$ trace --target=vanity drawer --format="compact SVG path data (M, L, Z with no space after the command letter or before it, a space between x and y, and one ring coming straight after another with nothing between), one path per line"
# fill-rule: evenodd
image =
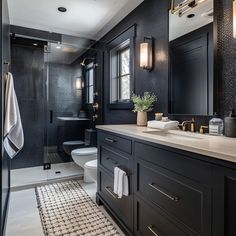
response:
M211 213L211 190L204 185L202 185L189 179L152 164L140 160L140 161L136 163L135 179L136 179L135 193L139 195L147 201L164 209L172 218L180 222L190 228L192 232L200 235L209 235L205 233L210 231L210 224L204 224L210 219Z
M143 202L144 201L139 201L136 197L134 201L135 207L134 212L135 216L134 217L135 221L134 225L135 225L134 229L135 235L142 236L185 236L190 235L181 230L181 229L168 219L161 213L160 209L151 207Z
M118 199L116 194L113 191L113 177L108 174L104 171L100 171L99 174L100 187L99 188L99 193L113 213L115 213L115 216L118 217L121 222L128 227L131 232L132 230L132 197L131 195L127 196L124 196L120 199Z
M112 151L105 147L101 146L100 147L100 155L99 159L100 165L109 171L113 173L112 174L114 173L114 169L116 166L120 167L125 171L128 173L129 173L129 158L122 156Z
M127 153L130 154L132 153L132 141L129 139L128 139L121 137L108 133L99 132L98 135L98 139L100 143L103 143L103 145L106 145L110 147L115 148L122 151Z

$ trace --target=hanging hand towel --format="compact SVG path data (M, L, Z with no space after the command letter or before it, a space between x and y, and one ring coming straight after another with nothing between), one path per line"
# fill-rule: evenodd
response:
M5 111L4 132L4 147L8 155L12 158L17 155L19 151L23 148L24 142L24 136L19 109L17 99L15 92L14 87L13 77L11 73L6 74L5 98Z
M129 194L129 188L128 177L125 171L124 171L118 167L115 167L114 170L114 185L113 192L118 195L118 198L122 198L123 195L126 196L130 195Z
M126 172L122 170L120 170L119 175L124 177L121 177L123 181L122 182L122 193L124 196L128 196L129 194L129 187L128 176Z
M114 183L113 192L118 195L118 191L119 179L119 174L120 168L116 167L114 169Z

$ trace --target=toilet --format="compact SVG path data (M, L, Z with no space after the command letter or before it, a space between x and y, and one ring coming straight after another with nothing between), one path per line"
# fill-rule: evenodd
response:
M64 150L66 154L70 156L72 151L79 148L83 148L85 146L85 142L83 141L77 140L79 141L69 141L63 142L63 150Z
M68 154L70 156L72 151L76 149L83 148L85 148L87 146L97 146L97 135L96 130L92 129L86 129L84 133L84 141L80 140L72 141L67 141L63 142L63 149L67 155Z
M89 161L85 163L84 168L84 173L88 178L89 176L92 181L93 179L93 182L97 182L97 160L91 160L93 161Z
M91 173L91 168L96 168L94 166L94 165L91 167L91 164L88 164L85 170L85 164L93 160L97 161L97 148L95 147L89 147L87 148L81 148L73 150L71 153L72 158L75 163L84 169L84 182L88 183L93 182L94 182L94 175L92 174L93 175L89 174L88 176L87 172Z

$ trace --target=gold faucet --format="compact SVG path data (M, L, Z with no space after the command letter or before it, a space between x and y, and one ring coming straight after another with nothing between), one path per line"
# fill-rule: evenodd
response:
M191 132L195 132L195 120L193 117L192 119L188 121L184 121L179 125L180 129L181 127L183 131L187 131L187 130L186 126L190 124L191 126Z
M202 125L201 127L200 125L200 132L199 130L200 134L204 134L205 133L205 129L208 129L210 127L206 126Z

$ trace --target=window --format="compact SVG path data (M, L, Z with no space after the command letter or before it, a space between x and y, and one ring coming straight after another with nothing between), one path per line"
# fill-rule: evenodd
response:
M112 66L110 72L111 81L110 86L111 86L110 101L111 103L124 102L128 102L130 99L131 94L130 81L131 77L130 70L130 44L128 39L126 42L111 51L111 56L110 61Z
M133 108L130 101L131 97L131 92L134 91L134 75L133 71L134 49L134 43L135 27L133 26L126 31L121 34L111 41L108 45L108 53L109 77L110 85L109 83L110 91L110 103L109 107L112 109L122 109L129 108L127 109Z
M86 99L86 103L88 104L92 104L94 101L94 65L95 64L91 63L86 66L85 83Z

